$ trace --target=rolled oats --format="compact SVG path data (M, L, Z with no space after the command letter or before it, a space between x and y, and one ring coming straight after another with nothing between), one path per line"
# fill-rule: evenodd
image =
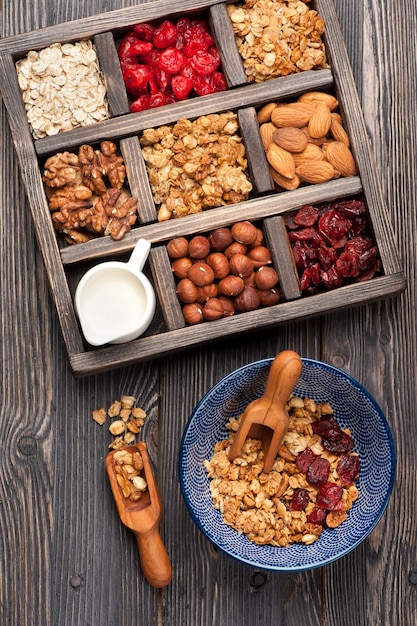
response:
M97 122L108 118L109 114L106 89L94 45L90 40L63 44L57 43L38 51L30 51L26 57L16 62L16 70L28 121L35 139L53 135L81 126Z
M324 526L335 528L345 521L349 511L358 496L358 491L354 482L346 486L336 470L341 456L324 449L321 436L313 433L312 423L333 416L332 407L327 403L319 404L308 398L291 397L287 405L289 416L289 428L271 471L267 474L263 472L263 458L262 443L255 439L247 438L238 457L232 463L227 456L238 426L240 417L231 419L227 425L229 433L228 439L219 442L215 445L213 457L203 462L210 482L210 490L214 507L220 511L226 523L255 543L262 545L268 544L283 547L294 543L313 544L321 534ZM330 466L326 484L342 490L342 495L335 510L323 508L324 516L322 524L312 520L313 511L317 513L322 484L317 486L309 482L308 474L300 469L296 462L297 455L309 448L316 458L327 459ZM293 505L298 490L303 491L304 502L300 508ZM348 452L348 456L358 456L353 452ZM349 434L348 428L342 432Z

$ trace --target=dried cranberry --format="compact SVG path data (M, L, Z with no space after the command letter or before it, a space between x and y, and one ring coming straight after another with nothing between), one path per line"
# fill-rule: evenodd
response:
M324 458L318 457L312 462L308 468L306 476L308 481L311 485L318 486L324 485L327 482L330 470L330 462Z
M345 200L339 201L334 203L334 208L343 215L349 218L362 215L366 212L365 202L363 198L359 199Z
M301 230L292 232L289 233L289 239L291 242L302 241L311 241L317 239L317 232L314 228L310 227L309 228L305 228Z
M343 285L343 279L337 272L334 266L326 270L321 271L321 282L324 287L329 290L334 289Z
M174 47L169 46L160 53L159 60L159 65L160 69L169 74L178 74L187 62L186 56L178 49Z
M352 449L354 443L352 437L346 433L342 431L332 438L327 438L322 440L323 447L328 451L332 453L337 455L341 455L346 453Z
M360 271L359 256L357 253L347 251L343 251L340 255L335 264L335 268L339 276L345 278L350 277L354 277L358 276Z
M142 111L149 108L150 104L150 95L146 94L142 94L131 104L130 109L131 112L137 112Z
M166 48L174 44L177 38L177 29L175 25L169 20L165 20L161 25L156 28L153 39L153 44L158 48Z
M317 497L316 502L317 507L326 509L330 510L334 510L337 505L341 499L343 494L343 490L341 486L335 483L330 482L326 482L320 489Z
M323 525L325 521L327 514L327 510L323 508L318 508L316 507L307 517L307 522L310 523L318 525Z
M189 94L193 87L193 84L190 78L188 78L185 76L178 75L173 77L171 85L173 93L174 93L178 100L183 100L187 98Z
M226 90L228 86L227 83L225 76L222 72L218 71L213 71L209 77L209 81L211 84L213 88L213 93Z
M122 65L122 72L127 91L133 95L139 95L145 90L149 82L152 77L152 73L149 67L145 65L139 65L137 64L132 66Z
M208 32L204 32L197 34L193 36L193 28L190 29L191 39L184 45L183 50L184 54L188 57L191 57L201 50L207 52L215 43L214 38Z
M161 93L157 93L150 96L149 107L150 108L154 108L165 105L167 103L165 94Z
M326 437L332 430L336 429L340 429L339 425L333 417L328 419L323 419L317 420L312 423L312 429L314 434L318 434L323 437Z
M295 218L296 212L292 212L284 214L283 218L286 228L290 230L294 230L298 228L298 224L295 222Z
M377 258L377 248L373 247L360 255L359 260L360 271L363 272L372 269L375 265Z
M149 23L138 23L133 28L134 32L139 36L141 40L151 42L153 39L155 31L155 27Z
M336 249L344 247L347 241L347 235L350 225L351 225L348 219L344 217L334 209L330 209L319 218L318 225L319 231L324 238Z
M294 491L290 506L290 509L296 511L300 511L304 510L307 506L309 502L309 493L307 489L300 488L296 488Z
M359 457L355 455L345 455L340 458L336 469L339 477L341 481L342 485L347 486L351 484L358 478L360 470L360 464Z
M294 217L294 223L300 226L313 226L317 222L318 218L318 212L319 212L318 208L311 205L305 205L298 210Z
M329 247L322 245L317 248L317 256L322 268L325 270L327 270L334 265L337 259L337 255L336 251L333 247Z
M220 55L216 47L212 47L207 51L199 49L190 59L190 63L194 70L201 76L207 76L213 72L218 69L221 64L221 60Z
M345 247L345 251L356 253L359 255L368 250L372 247L372 238L365 236L358 236L350 239L347 243Z
M297 455L295 462L297 467L301 472L306 473L309 466L315 460L316 456L314 452L309 448L307 447Z
M182 33L186 31L191 27L192 23L191 19L184 17L180 17L182 18L179 18L176 25L177 31L178 33Z

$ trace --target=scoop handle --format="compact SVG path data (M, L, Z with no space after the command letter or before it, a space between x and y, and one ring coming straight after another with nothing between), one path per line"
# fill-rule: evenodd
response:
M302 368L302 362L300 356L295 352L291 350L286 350L281 352L276 356L271 365L262 399L276 408L285 409L285 406L300 376Z
M134 533L136 537L138 546L141 565L144 576L150 585L159 588L167 586L171 582L172 576L172 567L169 556L163 543L157 527L156 526L146 533L138 532Z

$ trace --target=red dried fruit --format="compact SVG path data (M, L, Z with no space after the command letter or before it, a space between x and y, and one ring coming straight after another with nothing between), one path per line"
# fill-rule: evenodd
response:
M358 478L360 471L360 461L358 456L354 455L345 455L340 458L336 469L339 477L343 486L348 486L354 482Z
M347 244L347 234L351 225L350 221L339 213L334 209L330 209L319 218L318 227L320 233L335 249L342 248Z
M136 64L137 65L130 65L122 64L122 73L127 91L133 95L140 95L146 88L153 75L149 66Z
M184 45L183 50L184 54L188 57L191 57L200 51L207 51L214 46L215 42L213 37L208 32L204 32L198 33L195 28L191 27L190 32L190 38L188 42Z
M316 223L318 219L319 209L311 205L305 205L299 209L293 218L294 224L298 226L303 226L307 227L312 226Z
M156 28L153 39L153 43L155 47L160 48L166 48L174 44L177 38L177 29L175 25L169 20L165 20L161 25Z
M309 502L309 493L307 489L300 488L296 488L294 491L290 506L290 509L296 511L300 511L304 510L307 506Z
M171 82L172 90L178 100L183 100L187 98L189 94L193 87L193 84L190 78L183 76L178 75L173 77Z
M352 449L354 443L352 437L346 433L345 434L342 430L340 434L332 439L322 439L323 446L326 450L332 453L337 455L341 455L346 453Z
M213 72L218 69L221 64L221 60L220 55L217 49L213 46L208 50L199 49L190 59L190 64L195 71L201 76L207 76Z
M330 462L324 458L318 457L310 464L307 470L306 476L308 481L311 485L318 486L324 485L327 482L330 470Z
M325 521L327 513L327 510L323 508L315 508L307 517L307 522L310 523L318 525L323 525Z
M130 106L130 111L133 112L137 112L142 111L149 108L150 106L150 96L147 94L143 94L138 97Z
M330 510L334 510L337 506L341 499L343 494L343 490L341 486L335 483L330 482L326 482L320 489L317 497L316 502L317 507Z
M301 472L306 473L311 463L315 460L316 456L314 452L310 448L306 448L298 454L295 461L297 467Z
M166 104L167 104L167 100L165 94L161 93L157 93L150 96L149 104L149 108L154 108L162 106Z
M159 57L159 65L160 69L167 73L173 75L178 74L187 62L186 56L178 49L174 47L170 46L165 49L161 53Z
M139 36L141 40L151 42L153 39L155 31L155 27L149 23L138 23L133 28L134 32Z

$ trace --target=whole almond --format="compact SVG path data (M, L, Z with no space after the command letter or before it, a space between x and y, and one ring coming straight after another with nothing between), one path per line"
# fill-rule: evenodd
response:
M302 181L314 184L322 183L330 181L334 176L334 167L328 162L323 160L318 162L307 161L299 165L296 169L296 173Z
M265 105L258 111L257 115L258 123L261 124L268 122L271 120L271 114L273 110L278 106L275 102L270 102Z
M330 111L334 111L338 106L338 101L333 95L323 92L315 91L311 91L303 94L299 96L298 101L301 102L316 103L323 102L329 107Z
M266 153L267 159L272 168L282 176L291 179L295 177L295 164L293 156L291 153L272 142Z
M356 175L357 171L355 160L348 146L344 143L340 141L334 141L328 144L325 155L328 162L332 165L335 170L339 171L342 176L347 177Z
M314 105L307 103L296 102L278 106L271 112L271 120L274 125L278 127L288 127L286 126L301 128L307 124L314 110Z
M293 127L282 127L275 130L272 134L273 141L279 146L292 153L298 153L303 151L308 144L308 139L305 133L301 129Z
M297 168L301 164L307 161L318 161L323 160L324 157L322 149L318 146L312 143L308 143L306 147L303 151L299 153L293 154L294 161Z
M278 186L286 190L295 190L300 186L301 182L300 178L299 178L296 173L292 179L286 178L282 176L271 167L270 168L270 173L273 180Z
M327 105L323 102L319 102L315 108L310 118L308 125L308 132L311 137L317 139L326 136L330 129L331 123L331 114L330 110Z
M350 141L348 136L340 121L335 117L332 116L330 130L331 135L336 141L340 141L349 147L350 145Z
M259 128L261 140L265 150L269 150L268 149L273 140L273 132L277 130L276 126L270 122L266 122L261 124Z

